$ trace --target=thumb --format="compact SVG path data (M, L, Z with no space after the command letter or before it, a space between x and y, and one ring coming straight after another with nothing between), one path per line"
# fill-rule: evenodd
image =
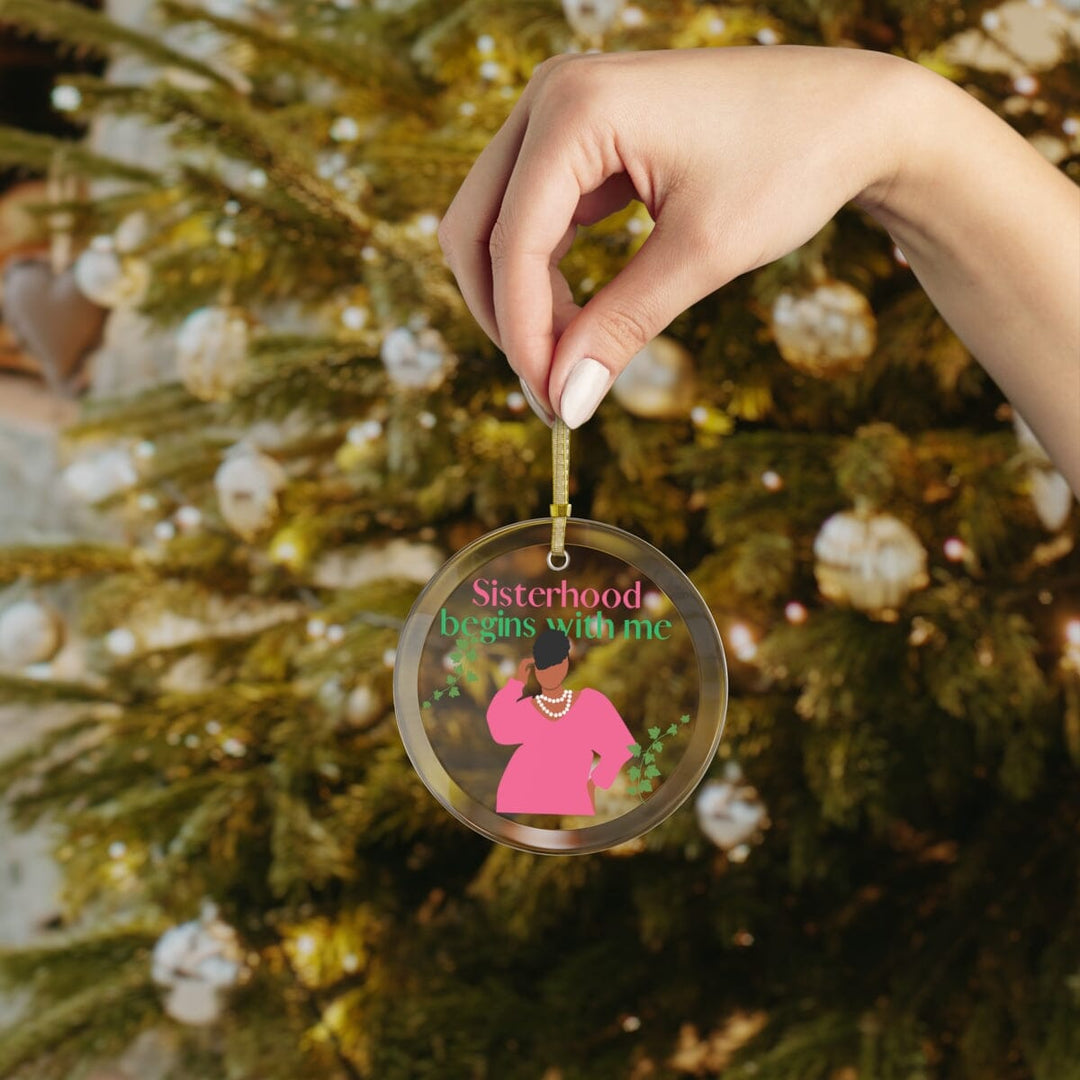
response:
M700 217L691 222L689 213L672 213L670 205L658 220L650 236L624 269L595 295L567 325L555 348L548 389L550 400L569 428L575 429L591 417L617 377L633 357L685 309L723 284L714 272L715 252L706 248L708 237L703 234Z

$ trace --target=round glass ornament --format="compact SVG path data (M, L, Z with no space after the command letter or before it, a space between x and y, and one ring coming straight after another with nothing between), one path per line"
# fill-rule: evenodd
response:
M437 572L413 604L400 636L394 679L395 707L402 741L417 772L437 800L457 818L486 837L518 849L551 854L591 853L632 841L670 816L691 795L715 756L727 707L728 681L723 645L708 606L683 572L658 549L621 529L593 521L565 517L565 552L552 553L552 519L526 521L486 534L460 551Z

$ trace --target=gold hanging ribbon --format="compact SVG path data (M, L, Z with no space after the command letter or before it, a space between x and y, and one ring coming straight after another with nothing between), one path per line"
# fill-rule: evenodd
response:
M557 572L565 570L569 564L569 555L565 548L565 538L567 521L571 513L571 507L568 498L570 442L570 430L562 419L556 418L552 428L553 501L550 506L552 522L552 533L551 546L547 558L549 568Z

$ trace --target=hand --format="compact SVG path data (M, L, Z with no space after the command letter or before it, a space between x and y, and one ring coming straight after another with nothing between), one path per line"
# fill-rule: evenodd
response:
M912 63L887 54L853 49L774 46L558 56L541 63L503 127L481 153L441 222L439 240L470 310L519 375L530 404L549 421L555 411L574 429L589 418L629 359L687 307L739 275L781 257L811 238L845 203L877 185L886 187L897 163L892 127L903 121L894 87ZM626 267L581 309L557 265L573 244L578 226L599 220L638 198L656 222L652 234Z
M516 675L516 678L523 683L527 681L531 670L534 666L534 662L532 658L526 657L519 662Z

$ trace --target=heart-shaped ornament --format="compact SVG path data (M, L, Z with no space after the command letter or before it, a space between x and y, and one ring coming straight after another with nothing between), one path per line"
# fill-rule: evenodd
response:
M71 268L56 274L47 259L38 257L15 258L5 266L3 276L3 316L8 328L21 345L40 365L46 381L55 392L70 393L80 380L81 369L86 356L100 341L108 311L89 300L80 292Z

